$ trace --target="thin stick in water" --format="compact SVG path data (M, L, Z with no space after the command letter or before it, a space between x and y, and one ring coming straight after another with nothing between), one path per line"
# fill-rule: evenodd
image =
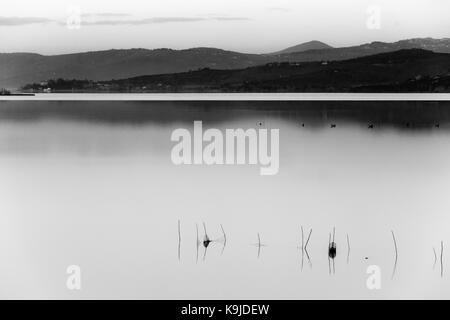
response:
M395 259L392 275L391 279L392 278L393 278L395 274L397 266L398 256L398 251L396 239L393 231L391 230L393 240L394 244L395 252Z
M301 241L302 239L301 244L302 251L304 248L304 235L303 226L301 226Z
M226 234L222 225L221 223L220 226L223 234L224 242L225 244L227 240Z
M312 227L311 229L308 236L305 246L305 251L307 247L312 233Z
M221 253L222 256L223 254L223 253L225 249L227 241L227 239L226 234L222 225L221 223L220 225L223 235L224 241Z
M207 234L206 227L206 225L204 221L203 223L204 230L205 236L205 240L209 240L209 238Z

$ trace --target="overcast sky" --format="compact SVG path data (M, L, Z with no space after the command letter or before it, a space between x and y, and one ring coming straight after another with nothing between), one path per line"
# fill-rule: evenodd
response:
M180 49L203 46L246 52L261 53L274 51L310 40L319 40L334 46L346 46L379 40L390 41L416 37L450 37L450 0L312 0L308 1L300 0L133 0L121 1L101 0L9 0L2 5L0 13L0 52L33 52L45 54L54 54L120 48L156 48L165 47ZM369 19L374 17L373 7L379 8L380 18L379 28L367 25ZM77 23L79 15L81 20L81 28L73 28ZM67 27L68 18L72 28Z

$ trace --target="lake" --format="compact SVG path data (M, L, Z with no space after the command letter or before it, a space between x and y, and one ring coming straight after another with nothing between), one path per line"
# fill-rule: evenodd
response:
M205 99L123 99L116 101L84 98L2 99L0 105L0 298L79 299L109 298L140 299L429 299L449 299L450 196L450 102L425 98L405 102L398 99L355 99L361 101L324 101L320 99L288 99L284 101L257 99ZM175 165L170 158L174 143L170 138L176 128L192 129L194 120L202 120L204 129L279 129L279 173L271 176L260 176L258 165ZM67 290L67 266L81 266L82 290ZM369 266L376 266L381 273L381 289L370 290L367 284ZM334 227L337 253L332 270L328 254L328 241ZM212 241L205 252L203 244L197 245L197 225L200 242L204 237L203 222ZM304 241L312 228L306 256L301 249L301 226L304 230ZM444 246L442 268L440 261L441 240ZM392 231L398 248L397 263Z

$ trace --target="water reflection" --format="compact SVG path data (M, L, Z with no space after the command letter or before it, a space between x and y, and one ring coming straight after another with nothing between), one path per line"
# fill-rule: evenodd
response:
M393 279L395 275L397 268L398 256L398 252L396 239L393 231L391 231L392 236L394 245L395 253L395 257L393 269L391 278Z
M347 233L346 237L347 241L347 264L349 264L350 256L350 243L349 236Z
M0 102L0 253L5 258L0 266L1 297L10 298L11 291L20 297L49 298L71 297L61 282L61 270L73 263L81 265L87 274L97 274L89 279L89 289L79 293L82 298L216 298L291 299L314 298L374 298L374 293L366 289L368 265L378 265L382 271L383 289L376 293L379 298L450 298L450 279L445 273L444 241L448 244L450 171L450 103L402 102L200 102L26 102ZM262 177L255 166L175 166L170 160L170 134L175 128L192 127L192 120L204 120L204 127L219 128L280 128L280 172L273 177ZM432 246L435 270L430 270ZM299 225L302 229L301 249L299 243ZM265 242L274 250L264 250ZM337 242L341 246L337 259Z
M333 234L329 233L328 250L328 258L329 270L329 274L333 273L334 275L335 273L335 260L334 260L337 254L337 247L335 241L335 228L333 228Z
M266 244L264 244L261 242L261 238L259 233L257 233L257 242L258 243L254 244L257 248L257 259L261 258L260 257L261 252L261 248L266 246Z
M306 243L304 243L304 233L303 226L301 226L301 249L302 253L301 270L303 270L305 254L310 267L312 268L312 262L307 249L308 244L311 237L312 231L312 227L310 230L308 236L306 240Z

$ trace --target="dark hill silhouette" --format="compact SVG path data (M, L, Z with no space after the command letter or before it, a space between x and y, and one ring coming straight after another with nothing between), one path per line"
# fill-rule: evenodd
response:
M278 61L328 61L345 60L388 52L392 52L405 49L422 49L440 53L450 53L450 38L439 39L427 38L416 38L414 39L403 40L393 43L379 42L375 42L364 44L357 46L346 47L327 49L310 50L302 52L295 52L287 54L280 54L275 56Z
M206 67L218 69L229 69L242 68L266 63L268 59L262 55L241 53L211 48L194 48L183 50L159 49L152 50L142 49L112 50L49 56L25 53L0 54L0 87L18 87L31 82L39 82L52 78L65 78L88 79L96 81L130 77L149 74L170 73L193 70Z
M137 92L406 92L410 91L427 92L450 92L450 54L438 53L420 49L407 49L394 52L385 53L342 61L326 62L282 63L271 63L260 66L231 70L216 70L207 68L200 70L182 73L142 76L118 80L97 82L77 82L60 80L49 84L53 89L62 91L76 89L88 91L97 91L108 90L122 92L126 91Z
M439 39L425 38L405 40L392 43L375 42L358 46L342 48L317 49L272 55L266 54L248 54L222 50L213 48L195 48L183 50L159 49L152 50L142 49L131 49L99 51L48 56L30 53L16 53L0 54L0 87L11 88L17 88L25 84L60 78L73 79L87 79L96 81L126 78L145 75L176 73L205 68L229 70L230 69L239 69L276 62L339 61L386 52L391 52L403 49L419 48L437 52L450 53L450 39Z
M272 55L286 54L291 53L298 52L302 52L310 50L333 49L332 48L332 47L322 42L314 40L315 41L311 41L300 44L295 46L289 47L283 50L276 52L272 53Z

